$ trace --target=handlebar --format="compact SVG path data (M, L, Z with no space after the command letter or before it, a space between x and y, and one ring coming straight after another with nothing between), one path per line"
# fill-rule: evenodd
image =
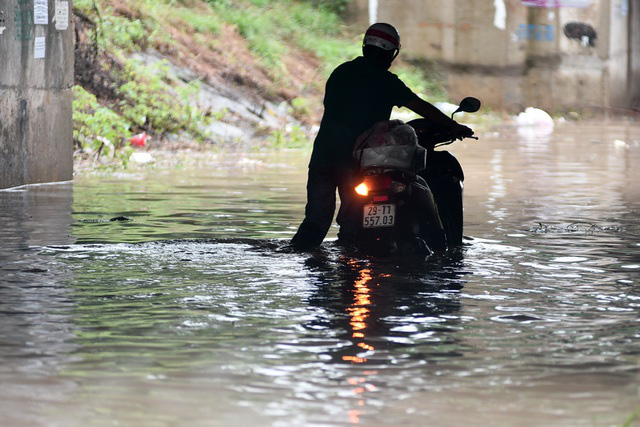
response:
M453 144L456 140L462 140L467 138L472 139L478 140L479 138L475 136L471 135L469 136L462 136L456 137L450 136L450 139L445 141L439 142L435 142L431 144L431 149L441 146Z
M459 128L455 133L447 129L440 128L423 118L413 120L407 123L414 128L418 137L419 144L429 150L433 150L436 146L447 145L452 143L459 139L460 140L467 138L478 140L471 129L461 131ZM455 114L462 111L472 113L479 110L481 103L477 98L469 97L463 99L456 111L451 114L452 119ZM462 132L467 133L467 135L461 135Z

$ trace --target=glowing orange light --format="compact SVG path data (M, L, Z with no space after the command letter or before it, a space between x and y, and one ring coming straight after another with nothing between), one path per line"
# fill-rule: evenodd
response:
M370 311L368 308L361 306L358 306L354 307L350 307L346 309L349 313L352 319L353 320L361 322L367 319ZM366 298L367 302L370 299Z
M366 323L364 322L360 322L353 320L352 319L351 324L352 328L357 331L366 329Z
M355 189L356 193L362 196L367 196L369 192L369 189L366 183L364 182L362 182L362 183L355 187Z
M352 338L365 339L365 331L367 328L367 321L371 314L369 306L372 305L369 284L373 277L371 269L364 268L359 270L359 277L355 280L353 293L354 299L352 306L346 308L348 315L349 313ZM359 364L366 363L368 359L361 357L349 355L344 355L341 360ZM369 351L374 350L374 347L363 342L353 343L363 349Z
M360 306L366 306L371 304L371 300L369 295L368 294L369 290L370 289L367 288L363 289L359 289L357 294L355 295L356 303ZM364 313L368 313L369 309L363 308Z
M370 345L363 342L359 342L361 343L356 344L360 347L366 350L370 350L371 351L375 349L374 347Z
M368 360L365 358L361 358L356 356L344 355L346 356L342 356L342 360L345 361L347 361L355 363L364 363Z

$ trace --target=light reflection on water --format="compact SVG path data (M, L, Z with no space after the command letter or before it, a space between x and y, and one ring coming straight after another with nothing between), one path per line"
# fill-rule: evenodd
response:
M351 425L617 425L629 418L640 402L640 291L638 159L638 127L619 125L560 129L551 139L519 139L511 134L454 147L466 171L466 235L471 236L463 251L420 264L410 260L376 260L343 251L329 242L316 254L294 254L284 247L302 217L306 153L256 154L242 158L227 155L182 170L141 172L119 176L82 176L71 186L34 187L24 191L2 192L0 294L0 407L9 425ZM611 141L629 141L623 151ZM123 215L129 221L108 221Z

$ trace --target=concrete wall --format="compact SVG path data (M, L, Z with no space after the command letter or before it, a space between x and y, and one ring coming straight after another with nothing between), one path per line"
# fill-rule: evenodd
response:
M631 7L629 18L631 31L628 37L630 41L629 79L631 82L629 85L629 92L632 98L632 105L639 109L640 109L640 0L635 0L630 3Z
M63 2L68 5L69 15L72 10L71 1L47 0L35 0L38 5L45 3L47 9L35 9L34 0L1 0L0 5L0 189L24 184L68 180L72 179L73 154L72 127L73 44L72 24L69 16L65 26L65 21L54 22L55 12L64 10ZM35 24L36 18L45 19L47 24ZM44 40L44 53L36 46Z
M640 49L640 0L611 0L611 6L609 10L610 26L608 45L609 50L608 55L609 63L610 93L613 105L634 103L640 108L640 91L638 85L640 78L640 66L638 54Z
M471 93L481 98L485 104L497 108L517 111L527 106L534 106L551 111L609 106L624 107L634 105L634 99L640 98L640 58L640 0L551 0L556 7L531 7L531 3L546 3L532 0L431 0L351 0L348 17L355 25L366 29L372 5L378 4L373 14L378 21L385 21L396 25L401 33L405 55L433 60L446 70L449 94L453 101Z

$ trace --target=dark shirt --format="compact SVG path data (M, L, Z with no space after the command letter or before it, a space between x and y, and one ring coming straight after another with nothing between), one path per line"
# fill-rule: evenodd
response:
M315 140L310 165L315 166L331 164L342 166L349 166L353 164L352 151L354 143L359 135L377 122L389 119L394 106L402 107L416 96L397 76L379 65L363 57L358 57L339 66L332 73L327 82L324 100L324 113L318 134Z

